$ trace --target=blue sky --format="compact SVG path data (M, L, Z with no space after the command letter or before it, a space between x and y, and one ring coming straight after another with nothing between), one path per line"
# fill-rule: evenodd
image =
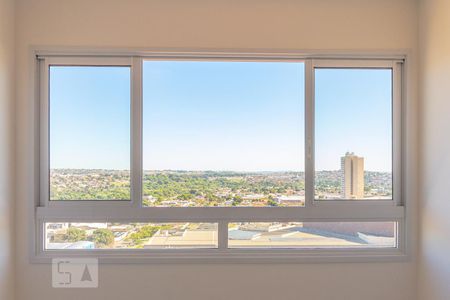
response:
M50 72L50 168L84 168L129 169L130 143L130 69L126 67L51 67Z
M216 170L256 171L304 170L304 65L300 63L271 62L267 63L245 62L181 62L145 61L144 66L144 122L143 126L144 146L143 169ZM129 169L130 73L127 67L52 67L50 74L50 123L51 168L86 168ZM390 170L390 72L386 70L317 70L316 77L316 151L317 169L339 169L339 157L348 150L366 158L366 170Z
M315 136L316 152L315 156L317 170L340 169L339 157L347 151L353 152L357 155L364 157L365 169L373 171L391 171L391 151L392 147L391 138L392 127L391 123L392 111L391 105L392 93L391 85L392 79L391 70L383 69L317 69L315 73Z
M240 62L231 63L217 62L159 62L149 61L144 63L144 169L230 170L249 171L272 170L303 170L304 107L303 64L281 63L262 63Z

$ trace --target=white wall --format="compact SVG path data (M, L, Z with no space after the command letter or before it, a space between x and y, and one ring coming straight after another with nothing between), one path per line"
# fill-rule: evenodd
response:
M421 1L420 26L420 66L421 136L421 203L421 236L419 280L420 292L420 299L433 300L441 299L445 300L450 298L450 187L449 183L450 177L450 88L450 0L427 0Z
M28 263L28 237L27 222L32 189L22 186L32 187L32 120L29 83L29 47L33 45L135 47L241 48L320 49L409 49L412 54L411 90L409 111L415 112L417 7L415 0L227 0L95 0L17 0L17 149L18 186L17 191L17 299L205 299L299 299L368 300L383 299L408 300L415 299L416 267L415 262L369 264L225 265L204 264L190 265L103 265L100 270L100 288L84 290L51 289L51 266ZM410 208L415 208L415 195L411 187L409 196ZM409 186L413 187L415 170L412 164ZM411 118L409 126L412 138L415 134L415 124ZM408 153L408 160L414 160L414 146Z
M13 153L14 142L13 137L13 127L14 73L14 0L0 0L0 300L8 300L13 299L14 287L14 238L14 222L13 218L14 210L14 177L13 164L14 160Z

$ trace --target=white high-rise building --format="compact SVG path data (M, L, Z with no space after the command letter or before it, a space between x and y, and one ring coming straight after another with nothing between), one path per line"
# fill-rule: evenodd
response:
M364 198L364 158L354 155L354 153L347 152L344 157L341 157L342 186L341 191L342 197L346 199L360 199Z

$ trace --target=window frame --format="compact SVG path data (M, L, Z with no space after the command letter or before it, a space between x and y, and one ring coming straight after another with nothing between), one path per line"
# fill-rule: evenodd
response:
M139 82L139 78L134 78L135 69L141 67L132 58L122 57L115 58L111 57L50 57L43 60L40 64L40 78L44 79L41 85L40 118L40 153L41 157L40 178L40 205L44 207L49 207L66 206L70 205L77 206L79 202L91 205L95 205L96 202L101 201L106 205L121 206L136 205L135 199L139 189L136 185L138 181L136 168L139 161L135 151L139 149L139 118L135 111L139 112L139 101L135 101L141 96L135 94L140 90L134 86ZM50 200L49 178L50 174L50 141L49 137L50 133L50 77L49 75L51 66L64 66L68 67L72 66L103 67L128 67L130 70L130 189L130 200L71 200L64 203L64 201Z
M405 96L405 73L406 55L390 54L364 55L360 53L346 54L327 54L287 52L253 52L143 51L99 51L90 50L73 52L64 50L33 49L34 87L34 96L36 123L35 141L36 149L35 162L37 169L34 178L36 182L32 210L30 257L33 262L48 262L55 257L87 256L100 258L100 262L148 262L152 263L193 262L325 262L395 261L408 259L406 220L406 206L401 192L404 188L402 179L404 164L402 141L404 136L403 115ZM142 72L143 60L254 61L286 61L305 62L305 207L142 207L142 101ZM130 78L131 130L130 135L131 201L49 201L49 164L48 149L49 69L50 65L103 66L130 66ZM314 198L314 67L326 67L374 68L392 68L393 122L392 126L393 148L393 200L347 201L319 201ZM44 223L57 221L72 222L205 222L218 223L218 249L151 249L131 250L127 249L89 250L44 250ZM397 247L381 249L234 249L228 248L228 223L249 221L331 222L336 221L396 221Z
M306 123L306 138L307 148L306 163L309 171L305 173L305 177L308 176L309 188L306 199L312 206L328 206L341 205L350 201L354 205L386 205L393 204L399 206L403 203L401 194L402 186L402 118L402 92L403 88L402 79L402 68L405 61L395 60L366 60L356 59L352 60L346 59L312 59L309 64L308 68L310 72L307 83L310 87L306 115L308 119ZM392 199L362 199L358 201L347 199L320 200L315 197L315 69L377 69L392 70L392 115L391 119L392 131L391 137L392 141Z

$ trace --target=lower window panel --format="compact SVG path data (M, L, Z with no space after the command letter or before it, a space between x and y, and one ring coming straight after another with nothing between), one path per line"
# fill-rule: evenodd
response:
M247 222L245 223L229 223L228 228L228 248L288 248L325 249L330 248L334 249L339 248L393 248L397 247L397 222L286 222L282 223L278 222Z
M218 228L217 223L92 223L75 223L53 222L51 223L45 223L45 250L57 250L124 249L181 249L204 248L218 248Z

